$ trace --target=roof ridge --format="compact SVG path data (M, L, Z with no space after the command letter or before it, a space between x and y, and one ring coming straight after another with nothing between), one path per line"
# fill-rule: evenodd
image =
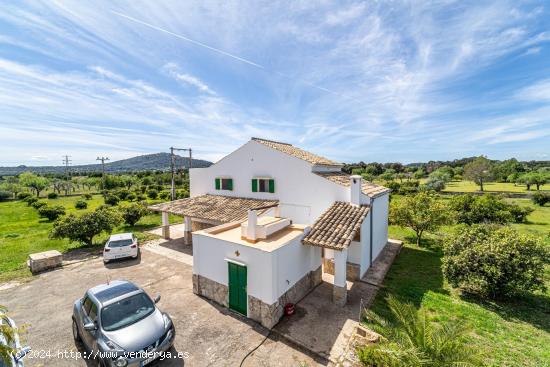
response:
M258 141L264 141L273 143L286 145L290 146L294 146L292 144L278 141L267 139L255 137L252 137L251 140Z

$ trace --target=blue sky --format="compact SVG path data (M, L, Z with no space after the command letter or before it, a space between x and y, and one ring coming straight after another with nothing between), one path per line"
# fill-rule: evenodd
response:
M98 155L109 156L111 160L167 150L169 146L192 147L199 158L216 160L254 136L285 141L339 161L397 161L408 162L450 159L483 154L491 158L550 159L550 2L524 1L370 1L366 2L326 1L259 2L241 1L92 1L1 1L0 5L0 165L30 164L34 165L59 164L64 153L72 156L73 164L93 163Z

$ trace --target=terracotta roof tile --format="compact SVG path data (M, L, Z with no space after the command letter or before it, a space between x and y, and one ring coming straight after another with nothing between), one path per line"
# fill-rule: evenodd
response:
M306 235L302 241L303 244L341 250L347 248L360 230L361 225L369 210L369 206L355 206L349 203L341 202L335 202L324 212L314 224L310 232Z
M278 205L278 200L266 200L206 194L205 195L152 205L148 208L154 211L167 212L172 214L225 223L242 220L247 217L247 211L251 209L259 209Z
M327 179L343 186L350 187L350 175L340 171L337 172L314 172L318 175ZM391 191L390 189L380 185L375 184L369 181L363 180L362 183L362 192L370 197L376 197Z
M342 166L342 164L328 159L309 152L293 146L293 145L286 143L279 142L258 138L252 138L252 140L274 149L306 161L313 164L333 166Z

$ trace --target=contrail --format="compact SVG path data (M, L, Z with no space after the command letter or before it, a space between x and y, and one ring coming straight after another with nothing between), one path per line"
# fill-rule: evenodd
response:
M121 13L111 10L111 12L117 15L146 26L156 30L162 32L166 33L178 38L182 39L213 51L224 55L248 64L261 69L265 69L265 67L251 61L232 54L216 48L210 46L200 42L178 34L174 33L164 29L145 22Z
M258 64L254 62L235 55L184 36L164 29L143 21L113 10L109 10L114 14L153 29L187 41L202 47L221 54L263 70L268 70L265 66ZM323 87L321 87L301 79L276 71L271 71L274 73L283 77L298 81L313 88L349 99L355 99L333 91Z

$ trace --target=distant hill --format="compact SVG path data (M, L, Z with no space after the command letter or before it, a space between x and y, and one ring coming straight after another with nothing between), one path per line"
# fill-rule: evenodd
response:
M156 153L105 163L105 170L109 173L121 173L134 171L161 170L163 171L170 170L170 153ZM49 173L64 173L65 166L29 166L21 165L16 167L0 167L0 175L16 175L27 171L44 174ZM101 164L89 164L87 165L80 165L70 166L70 171L80 173L101 172ZM189 168L189 158L176 155L176 167L180 170L182 167ZM213 163L205 160L192 159L192 168L200 168L209 167Z

